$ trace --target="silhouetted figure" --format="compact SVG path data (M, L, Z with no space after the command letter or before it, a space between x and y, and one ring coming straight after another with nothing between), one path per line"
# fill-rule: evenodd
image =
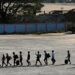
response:
M67 54L67 58L69 63L71 64L70 57L71 57L70 52L68 49Z
M50 56L50 54L45 51L44 52L45 56L44 57L44 61L47 66L48 64L48 59Z
M5 64L6 67L5 58L6 60L4 53L2 56L2 68Z
M17 65L16 62L17 58L18 60L18 55L15 54L15 52L13 52L13 62L14 66Z
M52 51L52 56L51 61L52 59L52 65L54 65L56 61L55 58L55 54L53 49Z
M8 55L8 53L6 53L7 65L8 67L8 63L11 67L11 65L9 61L11 60L11 56Z
M16 61L15 56L15 52L13 52L13 63L15 67Z
M28 66L31 65L30 58L30 51L28 51L27 60Z
M48 60L47 53L48 52L44 51L45 55L44 60L45 64L48 65Z
M23 61L22 52L20 50L20 65L22 66L23 65Z
M36 64L35 64L36 66L38 61L40 64L41 65L42 65L41 60L40 62L41 55L38 50L38 53L35 55L37 56L36 59Z

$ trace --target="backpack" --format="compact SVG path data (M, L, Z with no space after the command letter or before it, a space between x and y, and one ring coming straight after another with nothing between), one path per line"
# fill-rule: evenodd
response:
M47 58L51 57L50 56L49 52L48 54L47 52Z
M17 67L20 63L19 60L17 60L16 63Z
M10 60L13 58L10 56L7 58Z
M15 58L18 59L18 55L15 55Z
M65 64L68 64L68 60L66 58L64 61Z

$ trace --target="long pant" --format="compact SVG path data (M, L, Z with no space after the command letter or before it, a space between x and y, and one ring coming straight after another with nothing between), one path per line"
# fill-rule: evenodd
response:
M44 61L47 66L48 64L47 57L46 59L45 57Z
M32 65L31 64L30 60L27 60L28 65Z
M7 61L7 67L9 63L10 67L11 65L9 61L8 59Z
M54 65L56 61L53 57L51 60L52 60L52 65Z
M20 58L20 64L22 67L23 63L22 60Z
M38 61L39 62L41 66L42 64L40 60L36 60L36 64L35 64L36 66Z
M68 63L69 61L71 65L71 63L70 58L68 58Z
M5 65L6 67L6 64L5 61L2 61L2 66L4 66Z

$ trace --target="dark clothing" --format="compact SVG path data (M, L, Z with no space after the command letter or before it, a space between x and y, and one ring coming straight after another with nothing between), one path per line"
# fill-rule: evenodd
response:
M20 64L22 67L23 63L23 61L22 63L23 59L21 54L20 56Z
M52 65L54 65L56 61L53 57L51 60L52 60Z
M36 62L36 66L38 61L39 62L41 66L42 64L40 60L41 56L41 54L37 54L36 57L37 55Z
M55 54L53 50L52 55L52 59L51 57L52 65L54 65L56 61L55 58Z
M20 64L22 67L23 63L22 60L23 62L22 54L20 54Z
M71 65L70 57L71 57L70 53L69 52L67 57L68 61L68 62L70 62Z
M46 60L48 60L47 53L45 53L45 56L44 61L46 65L48 65L48 61Z
M6 65L5 60L5 56L3 54L2 61L2 66L5 65Z
M4 64L5 61L5 56L3 54L2 60Z
M16 62L15 55L13 55L13 63L15 67Z
M11 66L10 62L9 62L11 58L8 54L6 57L7 61L7 67L9 63L10 67Z
M67 58L70 59L70 54L69 52Z
M13 61L14 67L16 64L16 59L18 59L18 55L15 55L14 53L13 57Z
M30 60L30 54L28 54L27 59Z
M39 61L41 57L41 54L37 54L37 61Z
M30 54L28 54L27 59L28 66L31 65L30 58Z
M35 64L36 66L38 61L39 62L41 66L42 64L40 60L37 61L36 59L36 64Z

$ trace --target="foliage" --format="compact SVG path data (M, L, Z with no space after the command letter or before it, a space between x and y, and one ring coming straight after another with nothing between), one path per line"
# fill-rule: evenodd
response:
M75 22L75 9L70 10L68 13L65 14L66 21L73 22Z
M13 21L14 20L15 21L17 19L18 16L24 16L24 15L29 15L30 16L36 15L36 13L40 11L41 7L43 7L43 5L41 4L41 0L0 0L0 21L1 23L8 23L11 22L11 19ZM20 18L21 19L21 18ZM15 19L15 20L14 20Z
M72 22L68 22L67 24L68 26L68 30L72 31L70 30L72 30L72 26L73 26Z

